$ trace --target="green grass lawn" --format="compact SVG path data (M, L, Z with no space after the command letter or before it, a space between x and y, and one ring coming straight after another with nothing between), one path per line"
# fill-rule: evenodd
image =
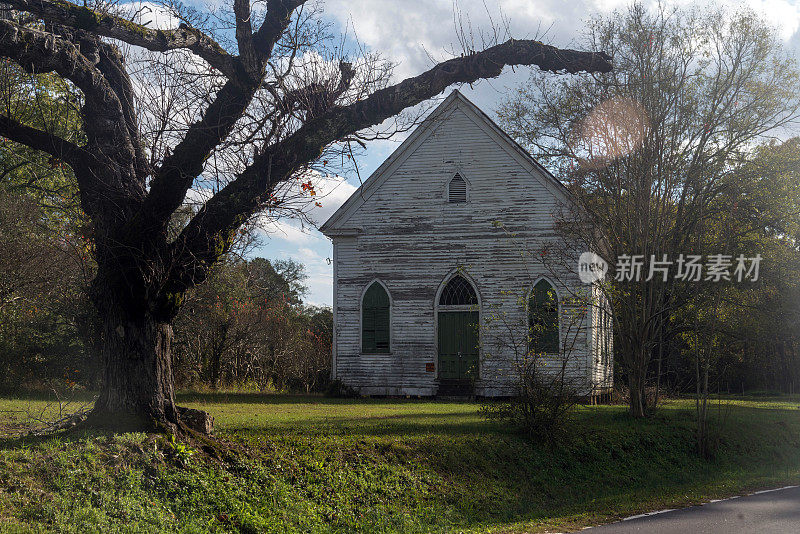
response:
M687 504L754 489L800 482L800 400L731 400L714 409L720 444L715 460L703 461L694 454L692 401L670 401L653 419L633 421L622 406L579 407L570 439L554 447L534 445L495 422L483 421L476 403L391 400L352 400L252 394L182 394L181 403L213 412L218 436L241 452L233 463L219 463L204 456L184 454L186 465L164 456L165 446L142 434L0 439L0 532L231 532L375 532L486 531L519 532L575 529L639 512ZM0 399L0 432L18 429L25 410L43 411L47 405L45 399Z

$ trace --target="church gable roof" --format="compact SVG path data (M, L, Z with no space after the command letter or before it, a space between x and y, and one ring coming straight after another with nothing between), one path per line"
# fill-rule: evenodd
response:
M414 152L441 125L446 123L446 118L456 109L461 109L490 137L494 139L500 147L525 168L558 198L566 200L570 197L564 185L540 164L525 150L498 126L482 111L457 90L454 90L409 136L320 228L325 235L332 236L344 234L356 233L355 229L347 228L347 222L351 217Z

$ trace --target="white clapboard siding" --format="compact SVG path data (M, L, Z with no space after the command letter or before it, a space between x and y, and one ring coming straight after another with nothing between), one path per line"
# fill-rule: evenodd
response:
M335 377L365 394L412 395L436 395L438 373L428 371L425 364L437 364L435 295L443 283L456 269L462 269L474 282L481 301L481 316L485 321L490 309L503 309L507 321L524 325L527 311L516 301L521 291L529 291L531 282L541 274L520 255L520 249L537 250L558 240L553 230L554 214L569 202L563 187L533 161L462 95L454 91L321 229L334 240L334 263ZM360 354L360 301L364 290L376 279L387 287L391 300L390 354ZM611 365L602 366L596 357L601 333L591 312L582 324L569 362L571 373L585 381L586 395L599 384L610 388ZM508 395L513 355L498 349L482 330L482 344L476 393L486 395ZM466 182L466 202L449 202L450 182L456 173ZM571 274L570 287L555 287L560 294L567 294L581 283ZM493 222L499 221L517 235L512 239Z

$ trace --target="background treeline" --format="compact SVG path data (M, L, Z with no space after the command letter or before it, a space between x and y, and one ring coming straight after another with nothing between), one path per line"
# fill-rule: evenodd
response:
M797 393L800 388L800 226L800 139L792 138L785 142L764 144L753 150L731 175L731 188L715 204L714 216L705 228L705 240L721 251L734 251L752 257L760 254L762 258L758 281L754 283L709 284L696 294L689 307L669 314L669 321L677 326L675 335L666 338L664 369L666 381L684 390L692 386L679 354L693 351L698 332L707 336L709 370L713 391L732 392L762 390Z
M174 369L178 386L198 388L208 386L214 388L222 386L251 387L261 390L301 390L306 392L325 388L330 372L332 337L332 314L329 309L304 306L301 299L305 290L303 266L292 261L271 261L261 258L249 260L232 259L220 265L209 280L194 291L175 323Z
M679 392L695 392L699 365L708 365L710 391L724 393L765 392L797 393L800 389L800 251L798 247L800 215L800 138L792 138L782 143L774 142L761 145L748 153L746 158L731 173L724 193L708 208L713 214L697 237L697 251L762 257L757 282L695 284L694 292L684 307L668 311L660 337L663 343L653 349L649 378L649 384Z

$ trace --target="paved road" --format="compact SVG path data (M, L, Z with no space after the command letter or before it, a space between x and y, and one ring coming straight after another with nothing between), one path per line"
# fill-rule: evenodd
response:
M623 534L641 533L666 534L800 534L800 487L790 487L782 489L755 494L657 514L635 517L619 522L584 530L592 534L602 534L606 533Z

